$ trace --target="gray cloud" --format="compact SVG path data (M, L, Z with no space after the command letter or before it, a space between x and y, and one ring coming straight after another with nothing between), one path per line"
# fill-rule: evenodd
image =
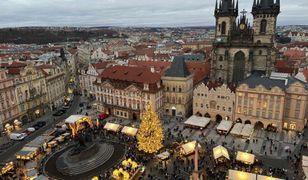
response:
M198 26L207 25L214 25L214 17L213 15L215 0L127 0L0 0L0 27L30 26L96 26L105 25L128 26L179 26L194 25ZM307 24L308 13L304 13L308 6L307 0L299 0L295 1L287 0L281 0L281 9L282 13L279 15L278 24L282 25L291 24ZM240 8L249 10L250 12L253 0L240 0Z

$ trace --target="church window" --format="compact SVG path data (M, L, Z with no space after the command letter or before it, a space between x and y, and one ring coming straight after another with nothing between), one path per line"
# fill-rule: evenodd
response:
M226 34L226 22L222 22L221 29L221 34L224 35Z
M223 57L221 55L219 58L219 61L223 61Z
M262 55L262 50L259 50L259 55Z
M220 65L220 69L222 69L222 67L224 66Z
M266 33L267 23L267 22L264 18L261 22L260 31L260 33Z

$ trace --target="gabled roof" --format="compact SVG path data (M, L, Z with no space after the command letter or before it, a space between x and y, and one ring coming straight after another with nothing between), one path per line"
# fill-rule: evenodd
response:
M187 66L186 68L185 60L184 58L180 56L176 56L173 61L170 68L166 70L165 75L165 76L170 77L186 77L192 74L189 72Z

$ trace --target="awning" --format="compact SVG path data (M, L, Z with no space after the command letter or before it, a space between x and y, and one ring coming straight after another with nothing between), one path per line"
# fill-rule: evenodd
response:
M183 123L186 125L202 128L205 128L210 122L211 121L210 118L203 117L199 117L194 115L192 116Z
M254 131L254 125L249 124L245 124L245 125L242 130L241 132L241 136L246 137L250 137Z
M255 155L249 153L238 151L237 153L236 160L244 163L250 165L254 164L255 160Z
M195 147L196 141L192 141L190 142L189 142L180 146L181 152L181 154L186 155L188 155L194 152L195 151ZM199 144L198 145L201 149L201 145Z
M65 139L65 137L64 136L60 136L54 139L55 140L59 142L63 142Z
M71 116L66 119L65 118L65 123L72 124L73 124L84 118L87 118L89 116L79 115L71 115Z
M218 146L214 148L213 149L213 155L215 160L221 157L225 157L226 159L230 160L229 153L228 155L228 150L224 147L220 145L221 146Z
M48 145L50 147L54 147L58 145L57 141L54 140L54 141L49 142Z
M302 168L304 173L307 178L308 176L308 156L302 156Z
M244 126L244 124L240 123L236 123L232 129L230 133L230 134L239 136L241 133Z
M155 156L158 158L162 160L165 160L169 158L170 154L168 151L164 151L166 152L161 153Z
M28 160L31 159L35 156L38 151L38 148L36 147L23 147L20 151L16 153L16 158L18 159L22 159L26 160L24 159Z
M14 120L14 124L17 125L21 125L22 124L19 120L15 119L17 120Z
M131 136L134 136L132 137L136 136L136 135L138 131L138 129L136 128L125 126L124 127L121 132L124 134Z
M108 130L109 131L118 132L120 130L121 126L119 124L111 123L109 123L109 122L105 124L104 129Z
M284 180L282 179L269 176L259 175L257 175L257 180Z
M257 175L252 173L242 172L244 171L229 170L228 175L228 180L257 180Z
M230 121L222 120L220 124L218 125L217 130L218 131L222 131L227 133L231 130L233 123L234 122Z

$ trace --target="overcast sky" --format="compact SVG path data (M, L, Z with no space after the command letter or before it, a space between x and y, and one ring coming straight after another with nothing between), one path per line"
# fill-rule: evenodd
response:
M0 0L0 27L33 26L103 26L107 25L122 26L193 26L214 25L214 20L213 13L215 4L215 0ZM307 10L308 8L308 0L281 0L281 9L282 13L278 16L278 25L301 24L307 24L308 16ZM246 8L250 13L253 0L239 0L240 9Z

